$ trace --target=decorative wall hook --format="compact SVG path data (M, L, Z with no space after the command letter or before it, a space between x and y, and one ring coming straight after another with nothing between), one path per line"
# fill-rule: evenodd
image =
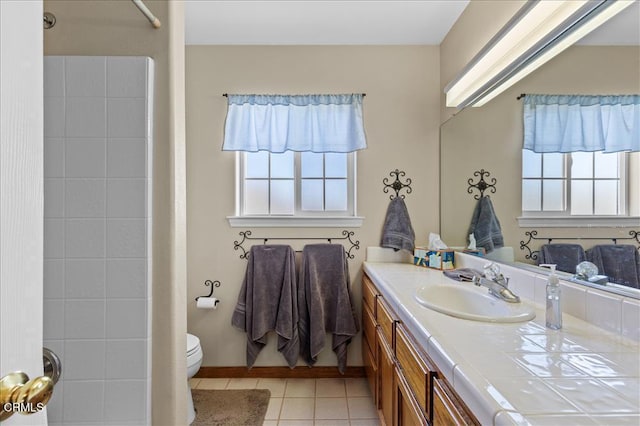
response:
M216 281L206 280L203 284L208 287L210 286L211 287L210 292L208 295L204 296L199 296L195 298L196 302L201 297L212 297L214 291L214 287L216 287L216 288L221 286L221 284L217 279Z
M406 195L412 192L411 184L412 180L410 178L406 178L406 183L400 182L400 176L405 177L405 172L396 169L388 174L392 177L395 175L395 180L389 184L389 178L384 177L383 181L384 187L383 189L384 193L388 193L390 187L395 191L395 195L391 194L389 199L393 200L395 197L399 196L403 199L405 198L405 194L399 195L400 191L404 188L406 188Z
M479 200L484 196L485 190L489 189L491 193L496 193L495 185L498 181L494 178L491 178L490 183L488 183L484 180L485 174L488 178L491 173L482 169L479 171L475 171L473 175L481 177L477 183L473 183L473 178L468 179L468 186L467 190L469 194L473 194L473 188L477 189L481 194L474 194L474 199Z

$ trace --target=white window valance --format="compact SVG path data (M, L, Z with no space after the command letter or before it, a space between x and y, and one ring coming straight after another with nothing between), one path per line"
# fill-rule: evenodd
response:
M223 150L228 151L246 151L250 152L265 151L280 153L289 150L293 151L332 152L346 153L367 148L363 122L362 106L363 94L311 95L229 95Z
M599 96L587 95L526 95L524 99L524 148L540 153L558 152L565 153L582 151L587 152L601 151L606 152L640 151L640 95Z

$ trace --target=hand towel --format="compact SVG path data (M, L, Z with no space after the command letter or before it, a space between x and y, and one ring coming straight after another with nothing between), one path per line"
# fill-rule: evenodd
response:
M577 264L586 260L586 255L584 250L580 244L545 244L540 247L539 254L539 264L556 264L556 270L575 274Z
M322 350L325 343L326 333L332 333L332 349L337 355L339 373L344 374L347 362L347 347L359 329L350 293L350 281L347 261L343 246L339 244L315 244L305 246L303 250L298 287L298 307L300 315L299 327L300 343L300 352L307 365L312 366L316 363L318 355Z
M467 233L475 236L477 246L485 248L486 253L491 253L494 249L504 247L504 241L499 221L496 215L491 201L488 196L483 196L477 203L473 213L470 227Z
M282 353L290 368L294 367L299 356L298 315L295 261L295 251L288 245L259 245L251 247L245 276L232 317L232 325L244 330L247 334L246 361L249 368L253 366L259 353L267 343L267 332L274 330L278 336L278 350Z
M636 288L640 288L640 252L634 245L597 245L587 251L587 259L598 267L599 273L608 276L610 282Z
M381 246L395 249L396 250L406 250L413 254L415 242L415 235L404 199L398 196L391 200L386 213L382 234L381 242Z

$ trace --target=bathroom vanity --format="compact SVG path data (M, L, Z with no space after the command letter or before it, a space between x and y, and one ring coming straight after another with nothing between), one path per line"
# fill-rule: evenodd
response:
M638 424L640 420L640 378L639 347L636 341L605 331L573 316L564 314L564 329L557 331L544 328L544 306L523 298L522 305L535 311L536 319L517 322L491 322L462 319L430 309L419 303L416 294L421 288L432 286L464 286L466 290L486 293L486 289L446 278L441 271L400 263L368 262L364 263L362 286L363 358L368 379L381 421L386 425L453 424Z

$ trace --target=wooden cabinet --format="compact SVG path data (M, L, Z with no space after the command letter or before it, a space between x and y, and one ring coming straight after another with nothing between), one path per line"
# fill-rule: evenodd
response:
M424 348L417 344L406 327L401 322L366 274L363 277L363 342L362 346L365 369L381 422L386 426L425 425L480 425L446 381L438 372Z

